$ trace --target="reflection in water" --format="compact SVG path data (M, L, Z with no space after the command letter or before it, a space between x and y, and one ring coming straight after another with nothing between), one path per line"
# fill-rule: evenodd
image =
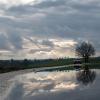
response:
M16 77L11 81L13 81L13 85L9 88L7 94L6 93L6 97L4 93L4 98L6 98L1 100L100 100L100 70L95 70L96 72L88 70L84 70L86 71L79 71L78 74L76 71L62 72L45 72L31 73L23 75ZM87 86L88 83L92 83L95 80L94 84L90 84ZM85 84L85 85L78 83L81 82ZM77 74L77 80L76 79L76 72ZM77 82L78 79L79 82ZM96 80L95 78L96 76Z
M78 81L83 83L84 85L88 85L89 83L93 83L93 81L94 81L96 76L96 72L94 71L92 71L88 69L88 70L79 71L76 75Z

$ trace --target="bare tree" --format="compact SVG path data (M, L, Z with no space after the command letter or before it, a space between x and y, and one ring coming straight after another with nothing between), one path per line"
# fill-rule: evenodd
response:
M89 62L88 61L90 57L91 56L95 55L95 50L92 44L88 42L83 42L79 45L77 45L76 50L76 55L81 57L84 58L85 62Z

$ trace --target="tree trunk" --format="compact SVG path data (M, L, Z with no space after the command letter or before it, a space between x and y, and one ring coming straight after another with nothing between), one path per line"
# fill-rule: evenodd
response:
M89 57L87 56L83 58L85 59L85 63L88 63L89 61Z
M83 59L85 59L85 63L88 63L89 61L89 57L87 56ZM85 65L85 70L89 70L89 69L88 65Z

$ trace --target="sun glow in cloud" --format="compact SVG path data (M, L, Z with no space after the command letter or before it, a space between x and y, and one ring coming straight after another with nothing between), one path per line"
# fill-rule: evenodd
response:
M78 43L73 40L61 40L57 41L59 40L55 41L55 43L54 44L60 47L70 47L75 45L76 44Z
M27 51L27 55L28 57L35 56L33 57L38 59L41 55L44 60L46 55L47 58L51 58L66 57L64 56L70 54L71 56L74 55L74 52L68 48L73 48L74 45L78 43L73 40L66 40L52 39L45 40L41 39L42 40L37 40L33 38L30 39L32 40L26 39L24 37L23 42L23 48Z

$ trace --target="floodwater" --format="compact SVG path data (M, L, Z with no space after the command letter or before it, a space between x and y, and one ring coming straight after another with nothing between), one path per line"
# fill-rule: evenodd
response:
M100 70L95 70L87 71L78 70L80 71L61 71L55 72L57 71L51 72L43 72L31 73L17 76L9 81L11 81L10 87L7 90L5 94L2 96L2 100L100 100Z

